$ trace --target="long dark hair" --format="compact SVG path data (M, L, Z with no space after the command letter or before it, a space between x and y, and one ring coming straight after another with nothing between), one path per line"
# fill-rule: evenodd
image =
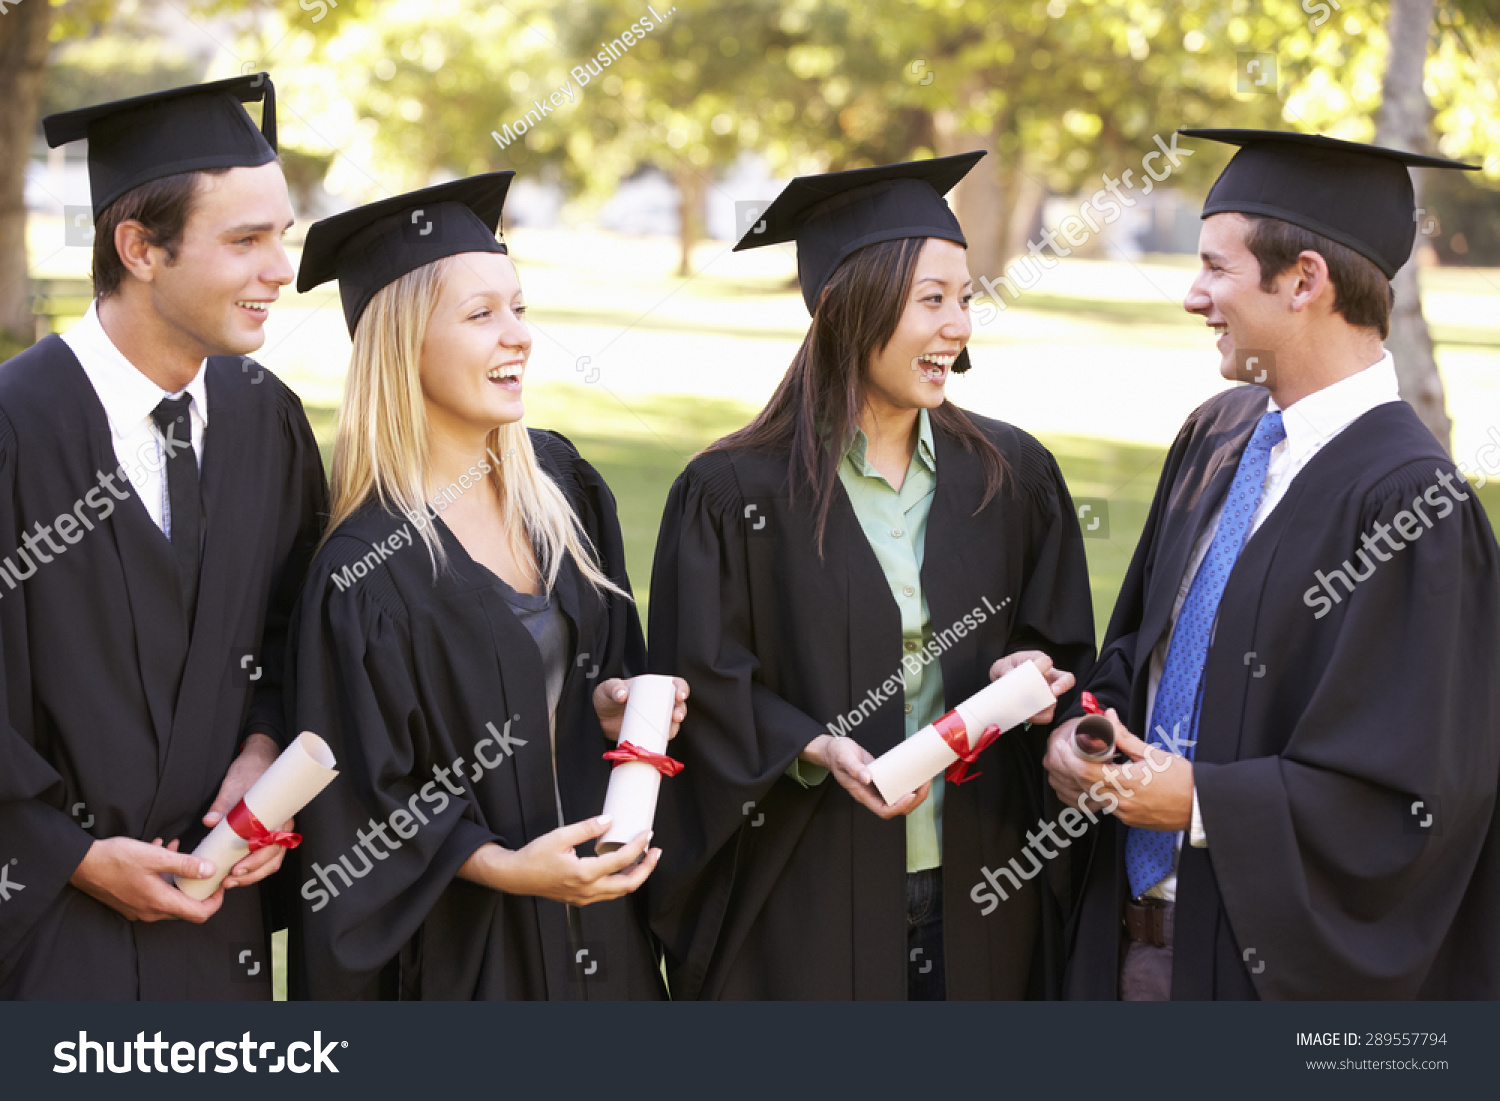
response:
M925 238L900 238L867 246L851 254L836 270L822 290L811 326L781 383L764 409L750 424L712 444L706 451L740 449L775 449L790 446L790 491L794 498L799 486L813 492L818 554L823 555L823 538L840 462L852 438L866 394L865 370L873 355L888 344L900 323ZM995 497L1008 473L1008 465L999 451L959 407L946 400L929 414L935 428L954 436L966 452L978 452L986 473L980 511Z

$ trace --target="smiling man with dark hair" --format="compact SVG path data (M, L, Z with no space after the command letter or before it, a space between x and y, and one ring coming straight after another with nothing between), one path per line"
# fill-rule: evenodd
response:
M1495 813L1500 757L1500 549L1481 506L1442 448L1398 395L1394 363L1386 350L1391 276L1409 258L1415 233L1409 165L1461 167L1447 161L1307 135L1257 131L1185 131L1241 146L1204 204L1200 271L1183 304L1216 332L1222 375L1257 381L1213 397L1188 418L1172 448L1088 687L1109 710L1128 766L1083 761L1070 747L1076 718L1055 730L1045 759L1054 789L1072 803L1100 780L1117 780L1124 794L1099 827L1076 918L1065 990L1070 997L1137 1000L1271 998L1494 998L1500 994L1500 822ZM1321 593L1321 579L1344 580L1335 600Z
M207 872L189 852L272 762L286 740L280 689L286 624L326 507L326 486L315 441L296 396L247 357L263 344L267 310L294 273L279 240L293 218L275 147L274 92L264 73L53 115L43 121L51 145L86 138L96 227L95 299L81 323L0 365L0 559L8 563L0 611L0 852L22 888L0 908L0 998L253 999L270 997L267 914L257 884L279 867L284 849L272 845L239 861L220 891L200 903L170 886L166 874L202 878ZM257 130L241 103L264 98L262 126Z

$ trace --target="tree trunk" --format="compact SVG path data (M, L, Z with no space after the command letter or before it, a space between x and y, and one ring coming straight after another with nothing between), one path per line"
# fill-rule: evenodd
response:
M936 153L941 156L983 148L988 154L952 191L953 204L969 244L967 259L977 298L984 293L978 281L982 275L996 281L1003 276L1010 261L1027 250L1028 242L1038 226L1048 189L1037 174L1028 170L1026 153L1016 142L1008 143L1017 149L1008 160L1000 151L1001 137L1010 131L1013 137L1017 122L1010 111L1001 112L990 131L979 133L958 128L953 110L937 110L933 116Z
M1416 152L1429 152L1429 106L1423 85L1425 61L1433 18L1433 0L1392 0L1386 28L1389 50L1382 102L1377 118L1376 144ZM1396 298L1390 336L1386 343L1395 361L1402 398L1410 403L1441 444L1451 451L1451 421L1446 411L1443 385L1435 361L1431 338L1422 312L1417 267L1413 258L1399 271L1393 281ZM1412 170L1418 206L1421 202L1424 169Z
M1032 238L1039 233L1042 223L1042 215L1049 193L1046 185L1038 172L1033 170L1025 150L1021 148L1006 172L1005 184L1008 195L1004 263L1029 251Z
M8 3L6 12L0 16L0 148L7 152L0 160L0 345L29 345L34 338L26 238L25 177L37 119L49 47L48 37L52 18L49 0L21 0L20 4Z
M1005 190L1002 185L1003 167L993 132L979 133L959 128L955 109L943 108L933 113L934 146L937 156L947 156L983 148L988 153L954 189L949 196L968 243L966 260L977 290L980 276L995 278L1002 274L1007 255ZM966 87L960 94L958 103L965 103L970 88Z
M702 173L685 160L679 162L674 171L674 180L680 196L680 225L679 232L680 254L678 276L684 278L692 275L691 253L702 235L703 207L706 191Z

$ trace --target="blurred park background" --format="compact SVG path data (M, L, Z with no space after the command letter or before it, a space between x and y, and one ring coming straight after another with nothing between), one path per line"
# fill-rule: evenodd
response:
M620 500L633 581L644 604L660 510L671 481L696 449L748 420L778 382L807 326L790 245L731 255L732 244L790 176L981 148L991 154L951 198L968 235L975 292L972 372L948 386L955 403L1033 431L1056 453L1075 497L1094 502L1088 548L1101 634L1173 435L1191 408L1224 387L1210 333L1180 306L1197 264L1198 208L1228 149L1171 138L1180 125L1295 129L1448 155L1483 166L1479 173L1419 173L1417 256L1397 282L1399 315L1392 338L1406 397L1478 482L1493 516L1500 516L1500 20L1492 0L1178 0L784 0L558 0L261 0L0 0L0 354L0 358L79 317L88 302L88 185L82 145L47 150L38 120L46 113L191 82L267 70L276 84L282 159L299 218L287 241L295 264L309 222L358 203L478 171L517 169L504 229L527 295L535 345L526 381L528 423L564 431L603 472ZM257 357L301 394L327 452L350 346L333 284L301 296L284 289ZM1079 212L1107 188L1117 201L1088 227Z

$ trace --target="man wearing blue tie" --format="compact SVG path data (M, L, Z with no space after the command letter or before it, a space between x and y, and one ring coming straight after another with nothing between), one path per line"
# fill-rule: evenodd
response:
M1412 252L1414 199L1407 166L1463 167L1452 162L1296 133L1215 130L1183 133L1240 146L1204 203L1200 270L1183 305L1216 331L1223 376L1249 383L1210 399L1189 417L1174 443L1088 687L1108 710L1125 763L1091 763L1073 751L1074 717L1054 731L1045 760L1053 788L1069 804L1093 790L1119 805L1099 821L1072 925L1067 996L1127 1000L1295 998L1497 998L1500 987L1500 820L1495 813L1500 751L1500 549L1481 506L1445 452L1399 396L1393 358L1383 349L1393 299L1389 280Z

